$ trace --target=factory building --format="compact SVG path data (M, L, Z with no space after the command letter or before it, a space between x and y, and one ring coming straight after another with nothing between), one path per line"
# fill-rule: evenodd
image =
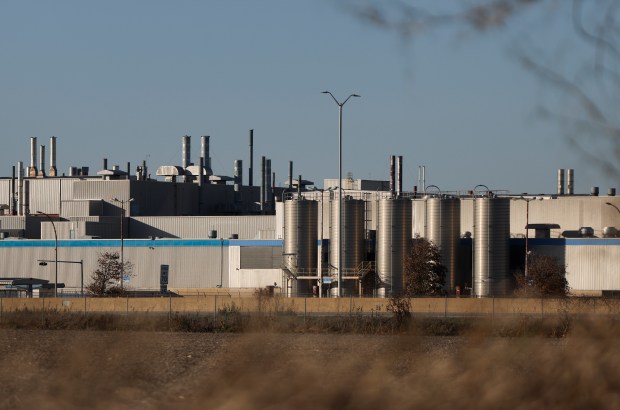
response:
M31 139L31 159L29 168L18 162L11 175L0 180L0 277L54 279L52 264L41 266L39 262L56 260L55 251L57 245L58 279L66 293L79 291L89 279L102 252L123 249L124 259L133 263L135 276L126 278L126 287L137 290L159 290L161 265L169 266L168 289L180 293L193 293L215 288L248 289L272 287L289 296L365 296L388 297L402 292L404 260L417 236L428 238L440 247L443 264L447 267L446 292L486 297L508 296L514 283L514 272L524 266L525 254L551 255L567 266L567 278L573 293L597 295L620 290L620 275L617 270L620 254L620 241L616 227L620 226L620 200L610 188L604 196L595 188L586 196L573 193L574 170L558 170L558 187L552 194L540 195L514 194L481 186L460 192L443 192L434 186L426 186L424 169L418 186L409 192L402 189L403 157L390 157L390 181L355 180L350 174L343 181L342 197L338 191L338 179L325 180L323 190L299 175L294 179L291 161L286 186L276 186L270 158L260 157L260 185L254 186L253 132L250 132L250 156L247 185L243 180L243 160L233 162L233 177L213 174L209 152L209 137L201 137L199 164L191 163L191 137L183 135L181 165L159 165L154 179L144 162L133 171L129 163L124 171L103 159L101 169L91 176L87 167L71 166L66 176L56 168L56 138L50 139L50 168L44 164L45 148L37 149L36 138Z

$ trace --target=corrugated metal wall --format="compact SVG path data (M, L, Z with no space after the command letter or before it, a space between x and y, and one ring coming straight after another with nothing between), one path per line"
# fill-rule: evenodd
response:
M210 230L217 230L218 237L227 239L233 234L238 234L240 239L257 239L260 231L269 231L273 234L275 230L275 215L254 215L252 216L199 216L177 217L134 217L129 220L129 235L134 238L162 237L173 238L207 238Z
M133 263L136 276L130 279L129 286L135 289L159 289L159 280L160 264L166 264L170 266L169 288L206 288L219 286L229 287L229 272L228 241L209 241L207 246L153 246L148 246L150 241L139 241L125 240L124 259ZM51 280L53 283L54 263L49 263L44 267L38 264L39 259L54 260L54 240L41 241L13 240L5 240L0 242L0 277L33 277ZM120 252L120 241L116 240L81 240L65 241L59 240L58 259L69 261L84 261L85 282L89 283L92 272L96 269L98 254L107 251ZM78 288L80 283L79 264L59 263L59 281L72 288Z
M241 255L246 247L230 246L229 251L229 258L230 274L229 283L231 288L263 288L267 286L282 286L283 273L281 269L245 269L240 267ZM281 258L281 248L276 248L280 253ZM267 246L267 249L272 248Z
M282 254L282 247L257 247L249 246L240 248L240 269L281 269L283 261Z

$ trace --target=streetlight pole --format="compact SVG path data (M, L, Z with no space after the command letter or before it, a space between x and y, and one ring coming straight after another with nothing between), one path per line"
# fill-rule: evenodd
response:
M85 295L84 294L83 289L84 291L84 275L83 264L83 260L77 261L72 261L60 260L52 261L41 259L38 260L40 266L46 266L48 261L49 262L63 263L76 264L80 264L80 282L81 296Z
M57 231L54 223L50 215L46 213L39 211L35 213L40 214L41 214L47 217L47 218L51 223L53 228L55 240L55 272L54 291L54 295L55 299L57 297L58 279L58 240Z
M524 275L527 280L528 275L528 271L529 249L529 203L537 199L542 200L542 198L535 198L537 197L530 198L526 198L522 196L514 199L517 200L522 200L526 202L526 222L525 231L526 229L525 236L525 260Z
M120 200L117 198L113 198L112 201L116 202L121 204L121 219L120 228L121 250L120 254L121 258L121 266L120 285L121 293L123 289L124 275L124 224L125 208L125 204L133 201L135 199L131 198L126 200Z
M360 95L354 94L349 95L342 103L337 100L332 93L328 91L324 91L323 94L329 94L338 106L339 108L339 180L338 213L338 273L338 292L337 296L342 297L342 211L342 189L343 191L342 182L342 113L344 104L352 97L361 97Z

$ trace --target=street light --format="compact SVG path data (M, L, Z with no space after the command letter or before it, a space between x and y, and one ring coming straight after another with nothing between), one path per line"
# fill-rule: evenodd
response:
M120 230L121 248L121 270L120 285L121 291L123 290L124 274L124 228L123 223L125 212L125 203L133 202L134 198L132 198L125 200L120 200L117 198L113 198L112 201L116 202L121 204L121 221L120 226L121 232Z
M338 224L338 292L337 296L341 298L342 292L342 211L342 157L342 113L344 104L352 97L361 97L360 95L354 94L349 95L341 104L330 91L324 91L323 94L329 94L338 106L339 108L339 184L338 188L339 192L338 203L339 207Z
M522 197L512 198L515 200L522 200L526 202L526 222L525 231L526 229L525 238L525 264L524 273L526 279L528 276L528 270L529 248L528 244L529 240L529 202L536 200L541 200L544 198L531 197L533 198L528 198L521 196Z
M41 214L45 216L51 223L53 228L55 240L55 260L54 258L55 266L55 272L54 291L54 295L55 299L57 297L58 279L58 238L56 228L54 222L49 214L40 211L36 211L36 214Z
M47 266L47 262L65 263L74 264L80 264L81 282L81 296L84 296L84 275L83 264L83 260L77 261L71 261L59 260L53 261L40 259L36 261L38 261L40 266Z

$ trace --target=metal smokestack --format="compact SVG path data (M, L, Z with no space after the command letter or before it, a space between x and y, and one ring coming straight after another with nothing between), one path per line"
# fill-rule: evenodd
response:
M266 160L265 156L261 156L261 178L260 199L260 203L261 211L265 210L264 209L265 203L265 194L266 188L265 190L266 177L265 172L266 174Z
M242 184L242 175L243 171L242 170L243 164L242 160L235 160L234 163L234 171L233 175L234 179L234 191L236 192L240 192Z
M399 156L395 159L397 160L396 165L396 173L397 177L396 192L397 196L400 197L402 193L402 167L403 157Z
M569 195L574 195L574 170L572 169L567 169L567 175L566 194Z
M18 178L17 207L17 214L21 216L23 215L23 187L24 169L23 162L19 160L18 165L18 174L17 178Z
M395 190L395 156L391 154L390 159L390 171L389 190L391 195L393 195Z
M191 137L186 135L182 137L182 168L185 169L190 165L191 159Z
M248 178L249 178L248 182L249 186L253 186L253 148L254 150L253 141L253 129L250 129L249 134L249 146L250 150L249 167L249 174Z
M293 182L293 161L289 161L289 172L288 185L288 189L292 189Z
M271 183L272 179L271 170L271 159L266 159L265 172L265 179L266 177L265 186L266 191L265 195L266 203L269 204L271 203L272 199Z
M560 195L564 195L565 189L565 170L563 169L558 169L557 174L557 194Z
M56 159L56 138L57 137L54 136L50 137L50 166L48 174L51 178L57 176Z
M28 176L31 177L36 177L37 175L36 162L37 152L36 154L37 144L37 137L31 137L30 142L31 142L30 151L30 166L28 170Z
M45 175L45 146L40 144L39 149L39 168L38 175L42 177L46 176Z
M10 215L14 215L16 214L15 210L16 206L16 173L15 166L12 166L11 190L11 195L9 203L10 209Z
M207 174L212 174L211 164L210 151L210 136L202 136L201 139L201 156L204 160L204 161L203 165L205 169Z

